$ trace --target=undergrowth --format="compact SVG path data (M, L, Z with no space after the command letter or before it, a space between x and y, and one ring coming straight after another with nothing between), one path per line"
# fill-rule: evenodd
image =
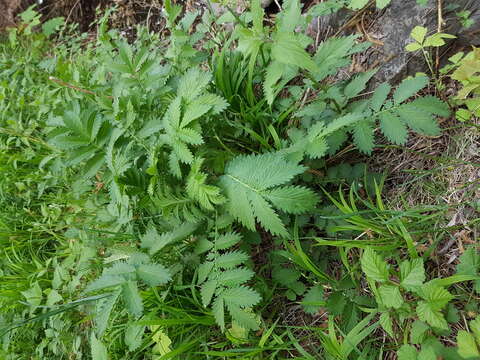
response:
M460 106L456 114L466 121L478 115L477 87L472 69L479 51L455 59L445 72L466 86L451 105L428 93L431 81L425 73L406 78L396 87L384 82L370 92L367 87L376 70L359 73L347 80L335 81L336 73L351 63L351 56L369 48L354 35L326 39L313 55L309 52L312 40L303 34L307 24L298 0L285 1L273 25L267 27L260 1L252 1L251 10L235 17L233 30L211 31L219 26L210 12L184 12L181 6L165 1L166 32L160 36L138 26L133 43L108 26L110 10L97 18L95 39L86 39L58 17L40 26L39 15L31 8L21 16L24 24L9 31L0 46L0 164L3 176L0 180L0 241L2 245L0 290L2 358L9 359L289 359L382 359L395 354L400 359L479 358L480 334L478 306L480 259L475 244L466 245L453 274L440 274L435 271L435 248L451 234L443 222L450 205L392 206L382 194L385 175L372 172L362 163L350 163L344 158L354 150L366 157L374 152L379 136L398 147L406 144L410 136L436 137L442 133L438 120L450 117L452 106ZM292 323L287 314L294 312L299 320ZM419 43L417 50L426 47L423 37ZM350 6L362 7L361 2L352 1Z

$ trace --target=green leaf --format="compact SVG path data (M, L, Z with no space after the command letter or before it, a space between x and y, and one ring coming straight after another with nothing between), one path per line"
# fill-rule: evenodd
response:
M215 261L216 265L217 266L223 269L231 269L246 262L249 258L247 254L242 251L238 250L228 252L221 255L217 257Z
M225 328L224 307L224 302L223 297L217 297L213 303L212 309L214 317L217 323L223 331Z
M377 70L371 70L366 72L361 73L355 76L344 89L344 95L349 99L353 98L361 93L365 89L368 82L372 77L376 74Z
M90 337L90 341L91 351L92 360L108 360L108 355L107 350L105 346L101 341L97 339L94 332L92 332Z
M417 354L418 354L416 348L411 345L402 345L398 351L397 350L397 354L398 360L416 360L418 359Z
M21 292L21 293L25 298L26 302L30 305L34 307L38 306L41 304L43 296L43 292L37 280L28 290L26 290Z
M444 330L448 330L448 325L443 315L439 310L433 309L431 305L425 301L421 301L417 304L416 312L420 320L424 321L433 327Z
M426 339L427 333L430 328L428 325L421 321L417 320L413 322L412 327L410 333L410 342L413 344L421 344Z
M389 271L386 262L371 248L369 247L364 250L361 260L361 264L362 270L368 278L380 282L384 282L388 280L389 276Z
M354 142L358 149L362 152L366 154L371 154L373 150L374 146L374 138L373 134L374 130L369 120L364 120L357 123L354 128L353 133Z
M296 66L314 72L318 69L315 63L307 52L303 47L300 41L296 38L295 34L284 32L278 32L272 45L271 54L273 60L283 64Z
M318 201L318 197L312 190L299 186L285 186L280 188L276 188L265 192L265 198L271 202L275 207L288 213L297 214L305 213L305 212L314 208Z
M419 43L422 44L423 44L425 38L428 31L429 30L425 27L420 26L416 26L411 32L410 36Z
M281 15L280 22L278 28L278 32L282 32L289 33L294 32L297 26L300 21L302 16L301 12L301 8L299 0L291 0L287 2L286 1L286 5L283 10Z
M236 288L231 288L224 291L221 295L224 301L227 306L234 305L242 308L254 306L260 302L261 298L259 294L256 291L245 286L240 286Z
M224 286L231 287L238 286L248 281L253 277L254 273L252 270L245 268L238 268L224 271L219 274L217 280L218 283Z
M136 317L140 317L143 312L143 305L141 296L140 296L136 281L128 281L122 285L122 293L125 304L127 309L129 313Z
M426 283L420 288L419 295L430 304L431 307L436 310L439 310L443 308L455 297L451 294L444 288L439 286L432 283Z
M202 303L205 307L209 305L217 288L218 284L216 280L211 280L206 282L202 285L202 286L200 291L202 300Z
M232 320L245 329L250 330L259 330L259 325L255 315L249 312L234 305L229 305L231 306L227 306L230 314L232 318Z
M367 5L367 4L369 0L351 0L349 5L348 7L353 10L357 10L362 8Z
M144 326L131 323L127 325L125 332L125 343L128 347L129 351L134 351L139 348L142 344L143 337L145 329L145 326Z
M125 279L124 277L116 275L102 275L101 277L88 284L85 290L86 293L96 291L107 288L118 286L124 284L126 280Z
M424 283L425 279L425 272L423 263L423 259L414 259L410 261L403 261L400 265L400 272L401 286L405 289L410 291L414 291L418 290L420 286Z
M428 85L429 81L426 76L415 76L417 77L409 78L403 80L394 93L393 97L395 104L399 104L406 100Z
M60 26L64 24L64 18L62 17L56 17L49 20L48 20L42 24L42 31L44 35L48 37L54 34L60 27Z
M465 359L476 358L480 357L480 352L476 342L474 336L467 332L468 331L460 330L457 335L458 353L461 357Z
M311 287L305 295L301 303L305 312L313 315L313 314L317 313L321 306L325 306L325 302L323 294L323 287L319 285L314 285L316 286Z
M286 65L280 62L276 61L272 61L266 69L265 80L263 84L263 88L265 96L269 105L272 105L275 97L275 87L281 78L285 71L285 67Z
M404 301L398 286L390 285L381 285L379 288L379 292L383 303L386 307L398 309L403 305Z
M389 335L393 338L394 337L394 333L393 329L392 320L388 312L387 312L380 314L380 318L379 320L380 324L382 327L387 333Z
M382 9L386 7L386 6L390 4L391 0L376 0L376 4L377 8Z
M235 245L241 241L243 237L239 234L234 232L229 232L231 233L226 233L219 236L217 238L214 245L216 250L224 250L229 248Z
M457 275L470 275L475 276L479 275L480 271L480 256L474 246L470 246L472 247L467 248L464 253L460 257L460 262L457 266L456 271ZM480 279L475 282L475 289L477 293L480 293Z
M393 112L388 111L380 114L379 118L380 120L380 129L387 139L396 144L400 145L404 145L407 141L408 133L407 127L403 121Z
M114 306L118 299L121 292L121 288L116 291L112 292L109 296L98 300L95 307L95 316L94 321L95 319L96 332L99 337L101 337L105 331L108 325L109 318Z
M220 178L220 185L224 190L228 198L227 209L230 214L250 230L255 230L255 220L259 221L265 228L273 234L285 236L289 235L278 216L267 201L269 193L276 187L289 181L295 176L303 172L305 168L292 162L288 162L279 154L265 154L259 155L239 156L226 165L226 174ZM300 198L304 199L305 190L290 192L293 197L291 201ZM286 199L282 199L281 204L292 204ZM290 205L289 209L295 208Z
M165 284L171 280L171 276L167 268L162 265L158 264L141 264L136 270L138 277L148 285L151 286L157 286Z
M451 113L449 108L447 104L436 97L432 96L425 96L414 100L411 103L414 107L427 113L436 115L444 117L448 117Z
M380 110L384 104L391 90L391 86L386 82L384 82L377 87L371 99L370 100L370 106L373 111L376 112L380 111Z
M441 131L436 120L429 114L415 107L415 105L411 103L408 103L401 106L397 109L397 113L406 124L414 131L418 133L430 136L436 136L440 135Z

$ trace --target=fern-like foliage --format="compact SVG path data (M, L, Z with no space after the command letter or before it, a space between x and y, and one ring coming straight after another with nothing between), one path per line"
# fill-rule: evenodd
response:
M182 177L180 163L188 164L192 164L195 159L189 146L197 146L204 143L200 124L198 120L207 113L217 114L224 110L227 106L226 101L217 95L209 93L205 91L211 80L211 75L207 72L202 72L197 68L192 68L180 78L176 96L170 104L163 119L163 126L165 133L161 135L161 140L170 147L172 151L169 156L169 165L171 173L178 178Z
M214 316L221 329L225 330L225 308L227 309L233 321L245 329L258 329L258 324L253 313L248 310L260 301L260 296L256 291L245 285L254 275L253 271L246 267L245 264L249 257L245 252L231 249L243 239L239 233L230 232L218 236L212 241L204 239L199 245L200 250L199 253L208 252L206 256L206 262L200 265L198 272L198 284L201 285L201 296L203 305L207 308L211 303Z
M97 303L97 312L104 313L97 319L101 322L98 325L100 334L105 328L111 311L117 300L121 297L129 313L133 316L137 318L141 316L143 312L143 304L138 287L138 282L141 281L147 285L152 286L157 286L165 284L171 280L171 276L167 268L160 264L152 263L148 255L141 253L135 253L130 255L127 261L119 261L110 267L104 269L101 276L89 284L85 290L86 293L109 289L111 289L110 296Z
M255 230L256 220L267 230L276 235L287 236L288 233L278 214L274 211L273 207L290 214L299 214L313 208L317 201L317 197L313 191L301 186L285 185L298 175L304 172L306 168L294 162L287 161L281 153L269 153L261 155L238 156L226 165L226 174L220 177L220 186L224 191L228 200L226 207L228 212L250 230Z

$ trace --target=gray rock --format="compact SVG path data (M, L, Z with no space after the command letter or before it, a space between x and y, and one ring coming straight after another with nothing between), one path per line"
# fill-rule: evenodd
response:
M387 81L394 83L399 81L407 75L426 70L424 61L421 55L405 52L405 46L412 41L410 37L411 30L417 25L427 27L430 33L436 32L438 23L437 0L430 0L426 6L417 5L416 0L392 0L391 4L385 10L376 10L374 14L370 14L367 18L365 31L371 39L375 39L378 44L374 44L365 54L360 54L356 60L363 68L378 67L379 71L374 78L375 82ZM456 40L450 42L448 46L442 47L441 52L444 61L453 53L466 47L480 45L480 0L442 0L443 6L443 20L442 31L457 36ZM344 25L349 14L340 11L338 14L315 19L309 28L311 36L314 31L318 40L319 31L321 40L336 33ZM467 29L463 28L456 13L462 10L471 11L470 18L475 22ZM352 32L351 27L341 33ZM355 33L359 28L354 28Z

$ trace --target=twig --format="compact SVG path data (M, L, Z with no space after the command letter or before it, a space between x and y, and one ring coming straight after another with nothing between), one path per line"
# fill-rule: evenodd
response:
M443 7L442 0L437 0L437 15L438 17L437 22L438 20L437 29L437 33L441 33L442 32L443 18ZM440 66L440 49L441 48L437 47L436 52L436 63L435 65L437 73Z

